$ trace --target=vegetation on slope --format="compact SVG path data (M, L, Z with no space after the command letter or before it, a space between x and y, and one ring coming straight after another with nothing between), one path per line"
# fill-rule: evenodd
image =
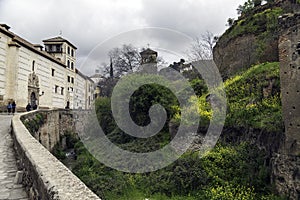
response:
M229 27L223 35L219 39L214 48L214 59L224 79L234 76L239 70L248 68L255 64L269 62L279 62L278 47L278 43L280 28L279 21L279 17L288 11L283 2L272 3L270 2L264 5L254 6L254 1L248 0L243 7L244 12L242 14L237 20L232 19L228 19Z
M272 35L278 28L278 18L283 12L281 8L277 7L274 8L269 8L258 13L253 13L249 14L240 20L237 20L225 33L222 37L235 38L233 37L241 36L247 34L252 34L257 35L263 33L267 35L273 36Z
M274 195L272 186L270 182L270 173L269 168L265 166L265 152L250 144L244 142L235 144L218 144L216 148L201 158L197 152L187 152L175 162L165 168L151 173L137 174L123 173L107 167L99 162L86 150L81 142L76 142L75 149L78 158L71 166L73 172L97 194L103 199L154 199L160 200L167 199L176 200L185 199L189 200L200 199L243 199L247 200L258 199L284 199ZM255 66L225 82L226 91L228 98L228 114L226 126L253 127L270 131L278 131L282 130L279 82L279 68L278 63L267 63ZM112 118L109 98L100 98L97 103L97 112L100 123L104 128L110 140L123 148L139 152L145 152L152 151L169 142L170 138L166 129L155 137L145 140L124 137L123 133L118 130ZM206 94L202 94L204 87L198 85L202 95L192 99L199 102L201 118L208 122L211 115L209 105L206 100ZM137 92L142 99L131 98L136 103L144 99L148 89L153 90L156 86ZM173 106L169 106L170 110L176 106L176 102ZM135 120L143 119L139 117Z
M283 132L283 125L281 108L280 89L279 67L279 63L275 62L273 63L267 63L256 65L232 78L225 81L225 87L227 102L227 115L225 125L227 127L243 128L247 129L248 127L264 130L268 132ZM201 119L201 124L204 128L209 122L212 115L210 105L206 98L208 94L205 94L195 100L197 100L198 108ZM175 121L180 122L180 114L175 114Z
M266 63L264 64L257 65L251 68L241 75L238 75L233 78L226 81L225 85L229 109L226 122L226 126L233 127L249 127L266 130L270 132L283 132L283 125L281 107L280 90L279 67L279 63Z
M76 150L78 157L76 163L73 167L73 172L93 190L98 195L104 199L144 199L146 198L159 200L164 199L226 199L281 199L271 194L273 189L270 184L269 173L268 169L264 165L263 152L259 151L256 147L243 143L234 146L224 145L218 145L213 151L208 153L200 160L198 153L188 152L175 162L163 169L154 172L143 174L135 174L123 173L104 166L92 157L86 150L81 143L77 143Z

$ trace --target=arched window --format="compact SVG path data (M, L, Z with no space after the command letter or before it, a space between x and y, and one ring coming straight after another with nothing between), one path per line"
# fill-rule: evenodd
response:
M70 47L67 47L67 54L70 55Z
M75 63L71 62L71 67L72 71L74 68L74 64Z
M68 59L67 63L67 67L70 68L70 61Z
M71 53L72 58L74 55L74 50L72 48Z

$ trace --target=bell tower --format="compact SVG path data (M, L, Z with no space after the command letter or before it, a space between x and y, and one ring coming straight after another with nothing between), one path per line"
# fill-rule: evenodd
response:
M142 63L141 63L142 65L148 63L157 63L157 57L158 53L157 52L152 50L149 48L147 48L147 49L141 52L140 53L140 54L142 58Z
M152 73L156 73L157 71L157 59L158 53L149 48L147 48L147 49L141 52L140 51L141 59L142 59L141 64L140 71L143 71Z
M43 41L43 42L45 46L45 51L63 62L67 67L69 69L75 72L76 52L77 48L71 43L67 40L63 38L60 36L52 38L44 40Z

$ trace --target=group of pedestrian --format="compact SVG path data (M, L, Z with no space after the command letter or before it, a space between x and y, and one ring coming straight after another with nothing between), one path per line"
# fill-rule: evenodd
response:
M16 106L17 106L14 100L11 104L11 102L8 102L7 106L7 110L8 114L14 114L16 111ZM26 107L26 111L28 111L28 112L32 110L36 110L37 109L37 105L36 104L32 106L31 105L29 102Z
M37 109L37 105L36 104L32 106L31 105L29 102L26 107L26 111L28 111L28 112L32 110L36 110Z
M16 104L14 100L11 104L11 102L8 103L7 108L8 114L12 114L10 113L14 114L16 110Z

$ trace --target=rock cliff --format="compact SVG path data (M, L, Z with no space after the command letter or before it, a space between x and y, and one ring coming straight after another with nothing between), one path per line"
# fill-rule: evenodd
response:
M297 12L300 8L299 4L294 0L277 0L277 1L253 8L252 10L240 16L219 39L213 50L214 60L220 71L224 79L230 77L238 72L248 68L257 63L271 62L275 62L279 61L278 50L279 28L278 21L278 17L285 13L293 12Z

